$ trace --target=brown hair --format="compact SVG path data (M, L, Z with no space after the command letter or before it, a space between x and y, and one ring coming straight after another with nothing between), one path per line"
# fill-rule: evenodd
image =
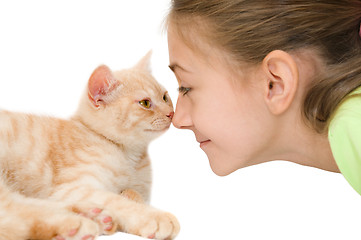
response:
M212 44L229 53L232 58L238 62L244 62L254 64L261 63L265 56L273 50L282 50L288 52L309 48L316 49L326 66L326 72L317 78L306 94L304 102L303 113L315 130L321 133L326 131L332 114L345 96L361 84L361 40L360 36L361 0L232 0L172 0L171 10L168 17L168 22L175 25L179 32L195 29L208 43Z

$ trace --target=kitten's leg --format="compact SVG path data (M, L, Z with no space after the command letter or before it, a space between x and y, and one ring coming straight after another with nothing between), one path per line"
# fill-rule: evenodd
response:
M73 189L62 189L52 197L62 200L77 202L85 201L94 203L113 213L114 217L114 221L118 224L119 230L136 235L148 238L165 239L173 239L179 233L180 227L178 221L172 214L158 210L147 205L133 201L123 196L111 192L87 188L87 189L79 187L75 192Z
M44 200L27 198L19 194L13 193L7 189L6 185L0 180L0 239L13 240L23 240L27 239L48 240L52 239L63 240L81 240L93 238L99 234L98 226L96 223L89 219L70 212L67 207L63 204L53 202ZM88 211L90 210L84 209L82 211Z

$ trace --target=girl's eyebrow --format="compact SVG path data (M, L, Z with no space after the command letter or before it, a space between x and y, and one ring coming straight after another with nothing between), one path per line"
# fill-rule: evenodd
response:
M169 67L175 74L175 72L178 68L179 69L185 72L191 72L187 70L182 67L176 63L173 64L170 64Z

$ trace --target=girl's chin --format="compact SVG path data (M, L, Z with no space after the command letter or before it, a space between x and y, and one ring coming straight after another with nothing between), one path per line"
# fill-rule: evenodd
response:
M215 174L218 176L226 176L239 169L235 169L230 166L227 166L224 162L219 159L215 159L207 155L210 165L211 168L214 174Z
M229 171L225 169L212 167L212 166L211 164L211 168L214 174L216 174L216 175L221 177L226 176L232 173L233 172L235 171Z

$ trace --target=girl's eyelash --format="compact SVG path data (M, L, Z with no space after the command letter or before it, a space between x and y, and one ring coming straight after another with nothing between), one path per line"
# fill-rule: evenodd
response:
M183 96L187 94L191 89L192 88L188 88L181 86L178 88L179 93L182 93L183 95Z

